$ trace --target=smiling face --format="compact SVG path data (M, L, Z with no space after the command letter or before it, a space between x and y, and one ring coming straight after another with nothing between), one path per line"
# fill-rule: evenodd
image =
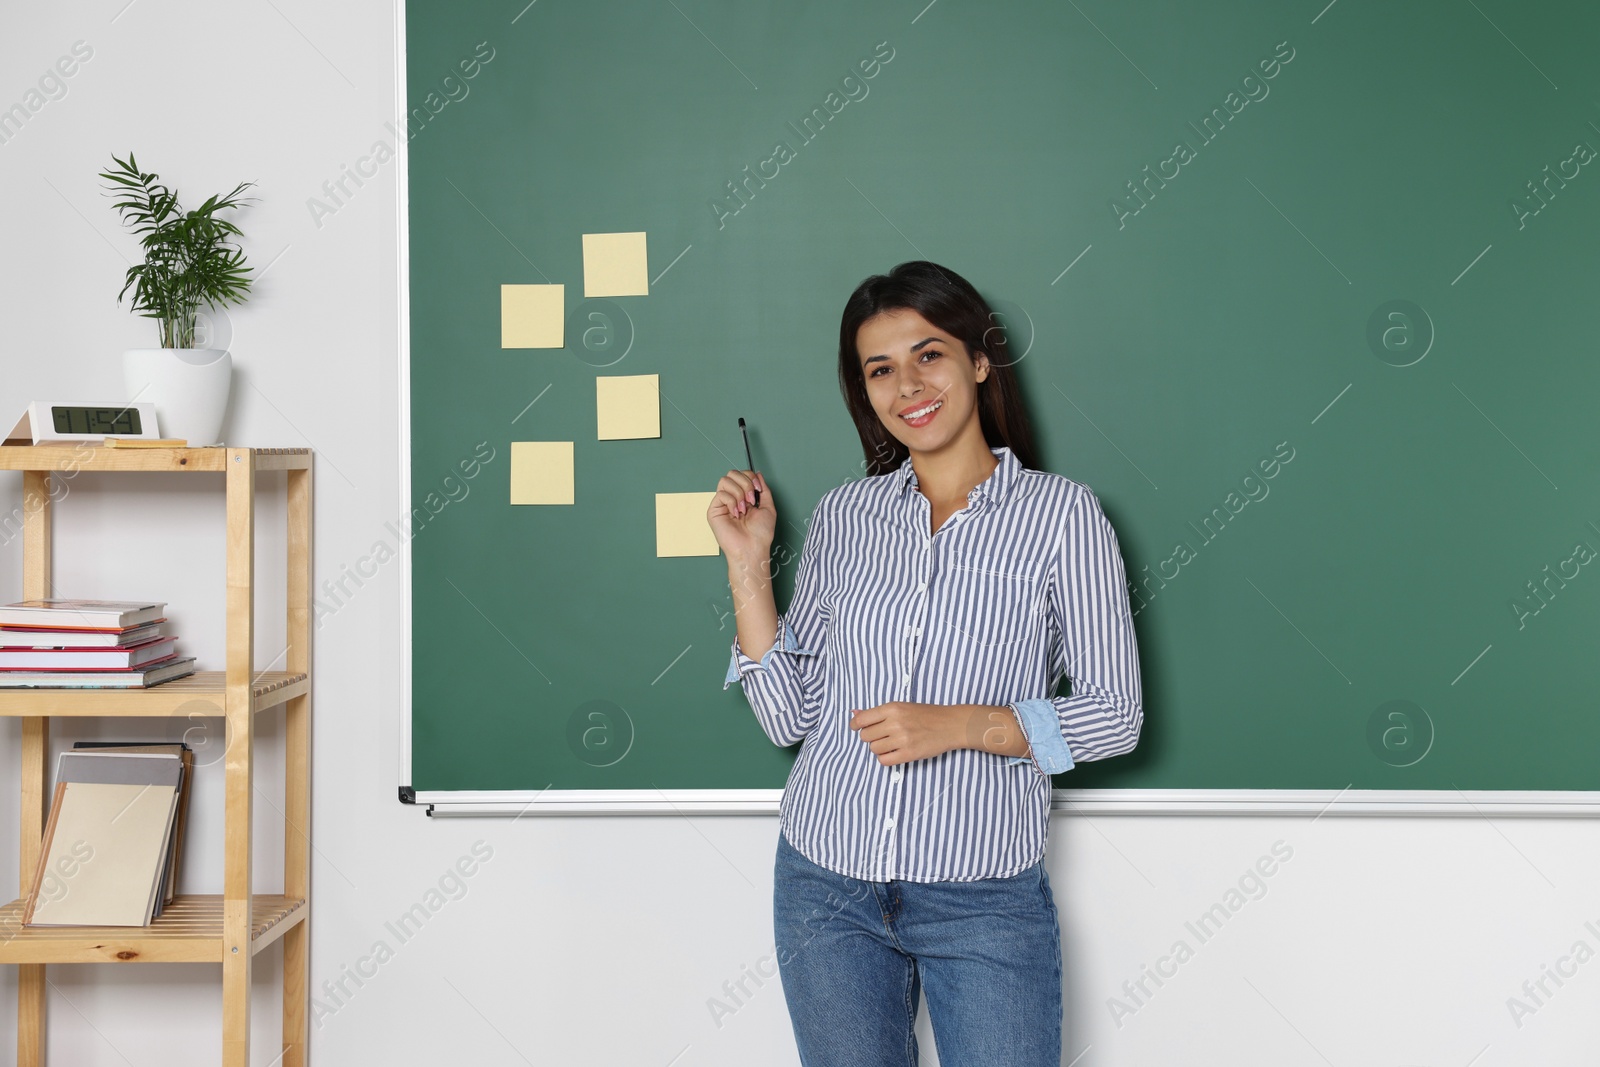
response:
M989 377L989 362L984 354L970 359L962 342L931 324L913 309L894 309L869 318L857 332L857 345L867 397L885 428L912 452L935 452L970 435L983 442L977 404L978 383ZM915 419L905 418L913 412L921 416Z

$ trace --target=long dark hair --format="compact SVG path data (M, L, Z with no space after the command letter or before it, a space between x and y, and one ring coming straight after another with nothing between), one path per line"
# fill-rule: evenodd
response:
M910 451L885 428L868 398L856 338L863 323L884 311L911 309L942 331L960 340L974 365L979 352L989 357L989 375L977 385L977 402L984 439L990 447L1007 446L1024 467L1037 469L1034 437L1007 346L1006 336L988 303L965 278L934 263L922 260L899 263L886 275L868 276L852 293L842 314L838 369L840 388L863 445L866 475L886 474L900 467Z

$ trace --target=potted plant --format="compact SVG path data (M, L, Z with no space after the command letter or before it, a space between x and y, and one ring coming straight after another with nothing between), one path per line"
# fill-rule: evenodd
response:
M156 406L160 433L198 447L217 444L231 386L231 355L225 348L195 348L197 318L201 310L244 301L252 283L243 252L234 239L242 235L238 227L220 215L256 198L241 196L253 183L241 183L224 196L213 196L193 210L182 209L176 192L159 183L157 174L140 172L131 151L125 161L113 155L114 168L99 175L108 181L123 223L140 236L145 260L128 268L118 303L132 290L131 310L158 322L161 348L126 350L123 359L125 381L131 400L151 402Z

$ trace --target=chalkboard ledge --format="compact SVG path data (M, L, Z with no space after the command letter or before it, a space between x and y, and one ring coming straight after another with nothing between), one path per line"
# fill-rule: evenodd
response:
M1181 790L1157 789L1053 790L1052 810L1065 815L1229 815L1301 817L1313 821L1324 816L1527 817L1593 817L1600 814L1600 791L1424 790ZM519 817L523 815L777 814L782 790L545 790L533 791L415 791L412 802L426 807L429 817Z

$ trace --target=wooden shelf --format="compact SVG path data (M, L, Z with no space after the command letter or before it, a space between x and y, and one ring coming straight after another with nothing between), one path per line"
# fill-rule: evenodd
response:
M226 471L228 447L222 446L199 448L112 448L90 443L69 445L0 445L0 470L53 471L160 471L173 472L196 471L218 473ZM255 471L309 469L311 461L310 448L259 448L250 450Z
M25 927L20 922L24 901L16 900L0 908L0 964L114 963L119 962L223 962L224 956L222 895L181 895L148 927ZM251 951L254 955L305 919L308 910L304 898L258 894L252 896Z
M144 689L25 688L0 689L0 717L89 717L93 716L158 717L220 716L224 715L225 671L203 671ZM255 710L259 712L309 692L309 674L302 672L272 671L258 674L253 686Z
M59 717L222 718L224 731L222 895L180 897L149 927L21 927L21 900L0 909L0 963L16 966L18 1067L44 1067L50 964L194 961L220 963L223 1067L249 1067L251 1050L253 959L264 947L278 943L282 958L282 1036L278 1067L305 1067L309 1012L310 710L313 632L313 456L310 448L192 448L126 449L84 444L36 446L0 443L0 470L22 471L22 599L53 596L53 483L85 470L116 472L202 471L220 474L225 506L226 671L203 671L147 689L0 688L0 716L18 719L21 737L19 884L29 894L41 859L49 804L50 720ZM286 646L282 671L254 672L256 501L259 471L282 470L287 519ZM254 894L255 711L283 707L284 803L276 808L284 824L282 894Z

